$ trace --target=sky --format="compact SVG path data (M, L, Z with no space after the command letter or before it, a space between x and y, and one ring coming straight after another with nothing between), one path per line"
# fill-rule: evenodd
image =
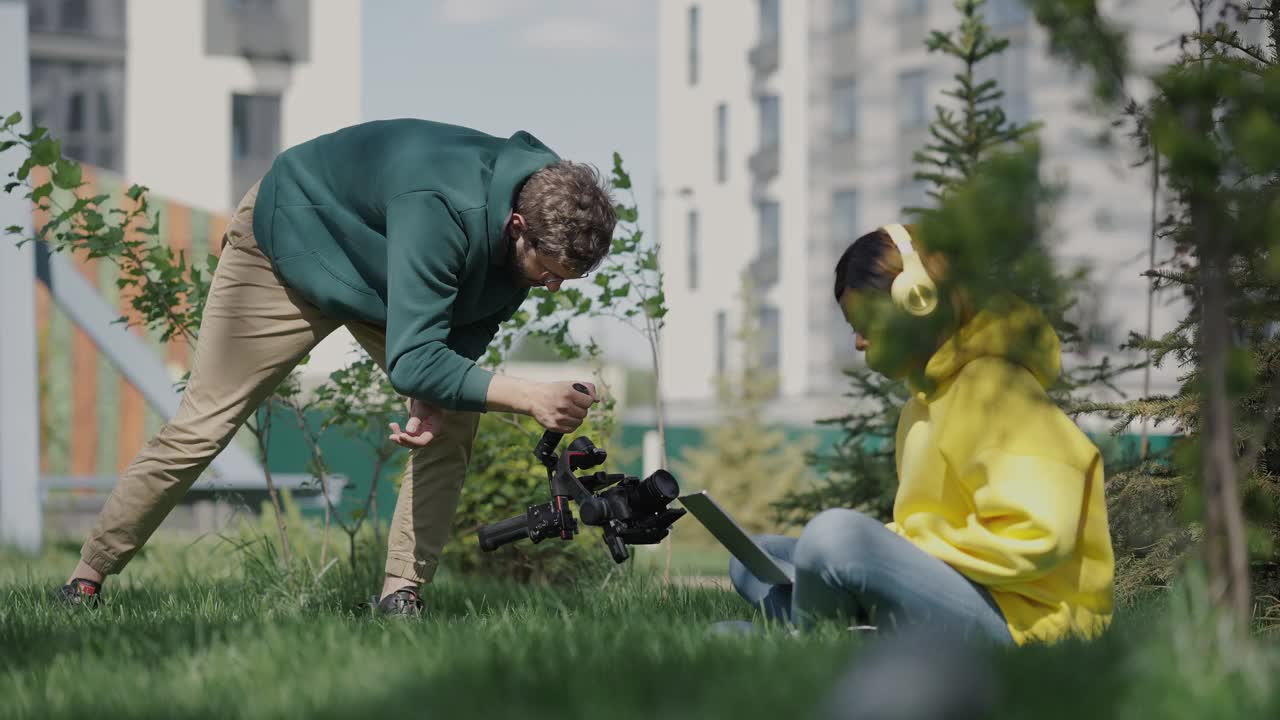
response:
M365 0L362 26L364 119L369 120L403 117L417 117L463 125L504 137L523 129L533 134L563 157L593 164L607 174L612 166L612 153L618 151L632 177L641 214L641 228L649 232L656 171L656 2L644 0ZM637 367L648 363L647 347L638 335L626 328L599 324L592 329L609 358Z

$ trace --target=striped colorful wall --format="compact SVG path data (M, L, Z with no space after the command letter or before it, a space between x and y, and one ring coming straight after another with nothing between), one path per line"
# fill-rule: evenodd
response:
M40 410L42 419L40 457L42 473L57 475L112 475L124 469L149 436L159 427L160 417L148 408L141 394L51 300L48 290L38 282L36 292ZM147 193L152 213L159 212L161 240L203 266L202 258L219 250L229 217L181 205ZM78 269L123 316L136 319L115 286L119 271L113 262L76 255ZM131 207L125 195L128 186L121 178L84 165L85 186L74 192L78 196L109 195L108 207ZM135 325L131 329L140 337L145 337L179 376L187 367L189 350L180 338L162 345L156 336ZM52 199L65 206L74 201L71 192L57 190ZM33 220L37 229L49 220L46 213L36 210ZM48 175L34 175L35 182L43 183Z

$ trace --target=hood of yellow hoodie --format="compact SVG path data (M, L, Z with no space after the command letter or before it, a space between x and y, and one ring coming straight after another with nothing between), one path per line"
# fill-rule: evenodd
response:
M926 384L938 387L956 375L970 362L981 357L998 357L1025 367L1046 390L1055 383L1061 371L1061 348L1058 336L1042 313L1021 299L1003 298L990 304L940 346L927 363L923 375Z

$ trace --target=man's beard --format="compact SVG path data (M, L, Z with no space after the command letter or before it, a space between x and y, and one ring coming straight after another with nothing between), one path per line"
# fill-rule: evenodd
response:
M514 240L507 244L506 263L512 282L518 287L527 288L537 287L541 284L532 280L525 274L524 269L517 251L517 244Z

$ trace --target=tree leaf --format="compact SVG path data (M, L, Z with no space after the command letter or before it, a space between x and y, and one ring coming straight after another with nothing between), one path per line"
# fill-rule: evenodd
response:
M32 147L30 159L34 165L41 166L49 166L55 163L61 156L61 142L50 138L43 138L35 143Z
M79 164L65 159L66 158L60 158L55 162L52 181L58 188L68 190L74 189L78 187L82 184L82 169Z
M15 112L5 118L3 125L0 129L7 129L21 122L22 118L22 114L19 112Z

